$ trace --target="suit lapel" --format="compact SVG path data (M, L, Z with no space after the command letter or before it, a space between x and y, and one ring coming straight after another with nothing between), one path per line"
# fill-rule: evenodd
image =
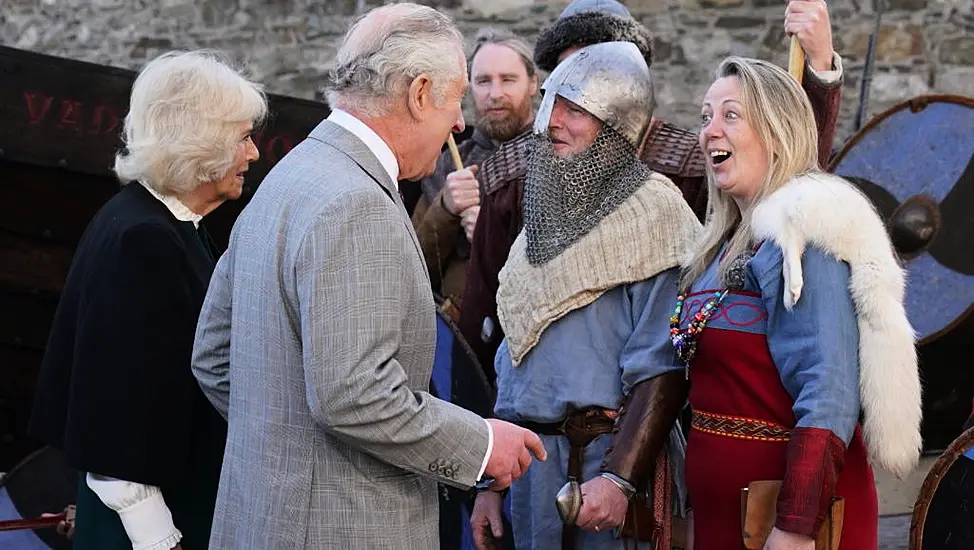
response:
M407 229L419 258L423 259L422 250L414 229L396 185L378 159L362 141L349 131L337 124L325 119L309 134L309 138L330 145L350 158L368 175L378 184L398 207L401 220Z

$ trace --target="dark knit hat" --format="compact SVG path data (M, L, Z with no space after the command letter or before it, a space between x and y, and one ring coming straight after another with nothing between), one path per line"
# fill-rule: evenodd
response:
M626 41L634 43L642 54L648 66L652 66L652 38L647 28L631 17L626 7L614 0L575 0L562 12L555 24L539 33L534 52L534 61L541 70L551 72L558 63L558 56L569 47L576 46L582 47L594 44L613 41Z

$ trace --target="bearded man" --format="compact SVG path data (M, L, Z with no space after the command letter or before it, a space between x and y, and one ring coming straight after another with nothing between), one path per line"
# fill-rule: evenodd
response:
M478 217L483 189L478 173L479 164L496 150L500 144L523 133L533 121L533 101L538 89L538 78L528 44L509 32L486 28L478 33L469 61L471 90L477 115L476 126L470 139L459 144L458 149L465 168L458 170L449 151L444 151L438 159L434 174L421 180L422 196L412 217L429 272L432 288L447 300L446 310L456 318L464 289L472 235Z
M649 128L655 101L649 69L636 46L628 42L609 42L582 48L559 65L544 84L544 96L531 137L524 193L524 230L517 236L501 274L497 298L500 321L506 335L496 355L497 391L495 415L541 434L549 460L533 466L511 488L512 521L515 546L519 549L622 549L626 539L650 540L654 527L649 489L663 445L672 460L682 461L683 440L675 420L688 392L684 374L667 345L668 321L677 292L680 256L700 229L699 222L671 180L645 166L635 154ZM500 536L500 494L483 492L477 496L472 521L476 545L487 549L489 538ZM575 492L584 496L578 509L568 511L564 524L553 504L566 481L580 483ZM622 538L611 531L622 525Z
M471 251L464 302L458 323L459 329L484 366L490 379L494 375L489 369L503 334L498 326L496 296L498 288L498 275L515 238L522 228L522 200L526 159L525 139L517 138L506 143L482 163L481 176L485 189ZM792 0L786 9L785 30L796 34L807 56L802 85L813 106L819 131L820 165L826 166L829 156L829 148L834 139L841 95L841 59L834 53L827 9L824 0ZM645 26L633 19L625 7L614 0L574 0L562 13L557 21L538 36L533 58L540 69L549 72L571 53L587 45L613 41L629 41L637 47L649 67L652 63L652 38ZM697 129L687 129L653 118L650 127L637 147L640 158L652 169L670 178L681 190L686 200L700 220L704 220L707 198L703 155L699 148Z

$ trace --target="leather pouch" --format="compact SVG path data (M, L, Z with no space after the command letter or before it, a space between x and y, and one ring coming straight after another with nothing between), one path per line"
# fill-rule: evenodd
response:
M781 481L770 480L751 482L747 488L743 488L741 493L742 527L743 546L748 550L761 550L770 534L776 520L777 499L782 485ZM837 550L840 543L844 512L844 500L835 496L816 539L815 550Z

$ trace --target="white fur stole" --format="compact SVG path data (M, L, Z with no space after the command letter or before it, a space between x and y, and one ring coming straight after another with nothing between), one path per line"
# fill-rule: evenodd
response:
M806 245L816 246L851 266L850 289L855 306L859 330L860 396L865 418L863 428L870 459L878 466L901 478L917 465L922 444L920 432L921 411L921 387L915 345L915 334L907 318L904 305L905 273L898 263L884 224L867 198L852 185L838 176L822 173L797 176L757 205L751 215L755 240L772 240L783 251L784 305L789 311L800 300L803 283L801 259Z

